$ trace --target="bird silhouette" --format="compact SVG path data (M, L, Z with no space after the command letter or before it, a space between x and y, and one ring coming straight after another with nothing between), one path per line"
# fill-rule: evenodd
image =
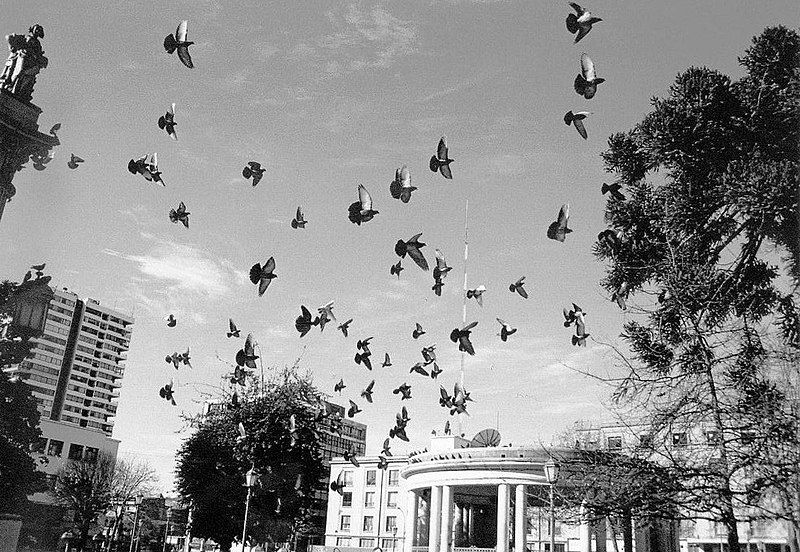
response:
M412 366L409 373L417 373L426 377L428 377L429 373L424 368L424 364L420 362L418 362Z
M169 218L172 223L176 223L181 222L185 228L189 228L189 218L190 212L186 211L186 207L184 202L180 202L177 209L171 209L169 212Z
M331 490L338 493L339 495L343 495L343 490L346 486L344 478L344 472L342 471L338 475L336 480L331 482L330 487Z
M383 443L382 447L381 454L387 456L392 456L392 454L390 448L390 439L386 438Z
M252 186L255 187L259 183L262 178L264 174L266 169L262 167L260 163L254 161L250 161L242 170L242 174L245 179L252 179Z
M601 187L601 191L604 196L607 192L610 193L612 198L619 201L623 201L627 198L620 191L622 185L619 183L614 183L610 184L603 183Z
M181 357L179 353L174 352L170 355L165 356L165 363L173 365L174 369L178 370L180 366L181 361Z
M442 371L436 362L434 360L433 365L433 366L430 373L430 377L433 379L437 379L439 374L443 372Z
M452 179L452 174L450 165L454 160L449 157L449 150L447 144L446 137L442 136L439 142L436 155L432 156L429 165L432 172L440 172L446 179Z
M157 153L153 153L149 162L147 154L137 159L131 159L128 164L129 173L142 175L147 181L159 183L162 186L166 186L165 182L163 181L162 174L158 168L158 164Z
M175 103L172 103L170 107L167 112L163 115L159 117L158 122L158 127L166 132L173 140L177 140L177 136L175 128L177 124L174 119L175 115Z
M581 57L581 73L577 75L574 84L575 91L586 99L590 99L594 97L598 85L606 81L605 79L597 77L594 64L587 54L583 53Z
M348 207L349 220L358 226L369 221L380 212L372 209L373 204L371 196L363 185L358 185L358 193L359 199Z
M585 120L587 116L591 114L591 112L584 111L574 112L570 110L564 116L564 123L568 126L573 125L580 136L584 139L588 139L588 135L583 121Z
M227 336L228 338L233 337L240 337L240 331L237 327L233 320L229 317L229 331L227 332Z
M169 315L165 317L166 325L169 327L175 327L177 323L177 319L175 318L174 314L169 314Z
M273 279L278 276L274 274L275 266L275 262L274 257L270 257L263 265L257 263L252 266L249 273L250 281L254 284L258 285L258 295L262 297Z
M417 339L422 335L426 333L423 329L421 325L419 323L415 323L415 328L412 333L412 335L413 339Z
M338 325L337 328L338 329L342 332L345 337L348 337L348 332L350 324L354 321L353 320L352 318Z
M516 292L522 297L526 299L528 298L527 292L524 288L525 280L525 276L523 276L516 281L516 282L509 285L509 291L512 293Z
M390 184L390 194L395 199L400 199L404 204L409 202L413 191L417 190L417 187L412 186L409 172L407 166L403 165L403 167L396 169L395 179Z
M487 291L485 285L481 285L476 288L467 290L466 295L467 299L474 298L481 308L483 305L483 294Z
M301 305L301 315L296 318L295 325L296 330L300 333L301 338L309 332L312 326L319 324L319 317L312 319L311 313L309 311L305 306Z
M569 219L569 204L563 204L560 209L557 220L550 224L547 231L547 237L560 242L564 242L566 235L573 231L568 227Z
M443 279L452 269L452 267L448 266L444 255L438 248L434 250L436 259L436 265L433 270L434 279Z
M476 321L467 325L460 329L456 328L451 331L450 337L451 341L458 344L460 351L466 352L471 355L476 355L473 346L469 337L472 329L479 323Z
M165 51L169 54L173 54L177 49L177 54L182 63L188 68L193 68L193 64L188 47L195 43L188 40L188 34L187 30L188 22L185 20L180 22L174 34L167 35L164 40L164 44Z
M42 155L36 154L32 155L31 159L33 162L32 167L37 170L41 171L46 169L46 165L54 159L54 153L51 149L46 155Z
M169 383L161 387L159 391L159 396L176 407L176 402L174 398L174 392L173 387L174 383L172 378Z
M411 393L411 386L404 382L403 384L396 388L391 392L394 394L401 394L401 400L406 400L412 398Z
M67 164L68 168L73 170L77 168L80 163L84 163L84 159L81 158L72 153L70 159Z
M371 358L371 352L367 351L368 352L357 352L354 357L355 364L363 364L368 370L372 371L372 366L370 356Z
M385 470L388 469L388 465L389 465L388 459L383 456L384 455L379 455L377 465L377 469Z
M404 258L407 254L423 271L428 271L429 267L427 261L421 251L419 250L427 244L418 241L422 234L423 233L418 233L406 241L398 240L395 246L395 252L399 257Z
M343 453L344 460L348 461L356 467L359 467L360 465L357 459L357 453L355 449L354 445L351 444L349 450Z
M360 396L366 400L370 403L372 403L373 399L372 397L375 380L372 380L367 386L361 393Z
M436 360L436 352L435 354L436 344L427 347L423 347L421 351L424 360L426 365L431 363Z
M295 218L294 216L291 222L291 227L295 229L304 229L307 223L308 222L304 219L304 215L300 206L297 207Z
M501 325L501 329L500 336L502 341L506 342L509 336L515 333L517 329L512 327L506 322L499 318L495 318Z
M344 379L340 379L338 383L335 384L334 388L334 392L341 393L341 392L346 386L343 380Z
M392 365L388 351L386 354L385 352L385 359L381 365L383 367L388 367L392 366Z
M366 354L371 354L370 350L369 349L369 343L373 337L369 337L364 339L360 340L357 341L357 348L363 350Z
M398 280L400 276L400 272L405 269L402 266L401 261L398 261L397 263L391 266L390 270L390 274L393 275L397 275Z
M349 406L348 413L348 418L352 418L357 414L362 411L354 401L350 400L349 399L350 408Z
M602 19L594 16L575 2L569 2L569 5L575 10L576 14L568 14L566 21L566 26L569 32L573 34L577 34L574 40L574 44L578 42L590 32L593 24L602 21Z
M236 364L240 366L245 366L250 369L254 369L257 367L255 363L259 356L255 354L255 350L256 342L252 334L247 334L243 348L238 351L235 358Z

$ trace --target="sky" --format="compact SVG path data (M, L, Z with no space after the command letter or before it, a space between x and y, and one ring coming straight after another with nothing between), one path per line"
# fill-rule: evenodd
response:
M742 73L737 61L756 34L798 12L795 1L595 1L584 6L603 19L578 45L566 29L567 2L519 0L310 1L279 3L184 0L172 2L2 2L3 33L24 33L34 22L43 25L49 66L39 74L32 101L42 108L40 130L62 123L54 160L42 173L27 166L13 179L18 192L0 220L0 277L19 281L30 264L45 262L56 284L136 316L113 436L121 440L120 453L148 459L158 473L161 492L172 493L176 450L189 433L180 415L200 412L203 400L228 388L225 375L242 341L225 337L229 317L258 340L266 369L298 364L335 403L354 399L364 410L356 419L368 425L367 454L377 453L402 404L390 391L405 381L411 385L409 443L395 442L395 454L425 448L432 430L441 431L449 413L438 405L439 383L450 390L459 376L461 355L448 337L462 316L465 205L468 201L468 287L487 286L483 307L469 301L467 319L480 322L473 332L476 355L465 360L465 386L474 399L460 429L469 437L486 427L498 427L506 445L549 443L580 419L608 419L609 386L597 379L621 374L619 333L637 309L622 312L599 285L605 269L591 254L596 235L604 229L602 183L612 181L600 157L611 134L631 129L649 110L651 97L664 97L676 75L691 66L710 66L736 78ZM453 267L440 298L431 291L432 277L406 259L400 279L390 275L395 242L421 232L429 264L437 247ZM300 339L293 326L302 304L313 310L331 300L339 322L353 318L348 339L331 324ZM583 51L591 57L604 82L589 101L572 90ZM194 70L164 52L162 40L187 19ZM587 313L588 347L574 347L560 311L575 301ZM166 187L161 188L127 172L128 160L156 151ZM358 228L346 216L361 183L370 191L378 216ZM277 277L262 298L247 278L250 266L274 256ZM391 198L388 187L397 168L407 164L416 190L407 205ZM453 180L429 171L428 161L442 135L448 136ZM438 383L407 371L435 343L441 373ZM546 229L563 203L569 203L571 232L563 244L546 238ZM586 142L562 121L566 110L589 111ZM372 335L373 372L353 363L357 340ZM179 141L172 141L156 123L174 101ZM191 347L192 367L176 372L163 361L165 355ZM267 171L255 189L240 174L247 161L259 161ZM190 229L170 223L167 212L183 200L190 214ZM175 377L177 408L159 398L157 389ZM506 343L500 342L498 316L519 329ZM508 285L525 275L528 300L509 292ZM309 221L305 231L290 228L298 204ZM366 404L358 394L374 378L375 404ZM66 168L71 152L86 160L77 170ZM428 332L416 341L411 336L416 321ZM178 326L168 329L162 319L173 312ZM332 389L340 377L348 386L339 396ZM393 367L379 367L384 352L390 352Z

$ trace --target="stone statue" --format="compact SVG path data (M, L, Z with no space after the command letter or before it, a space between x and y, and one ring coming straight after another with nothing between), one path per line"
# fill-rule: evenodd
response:
M40 70L47 67L48 61L38 39L44 38L44 30L39 24L31 26L27 35L14 34L6 36L10 52L0 79L0 88L9 91L19 99L26 102L31 100L36 77Z

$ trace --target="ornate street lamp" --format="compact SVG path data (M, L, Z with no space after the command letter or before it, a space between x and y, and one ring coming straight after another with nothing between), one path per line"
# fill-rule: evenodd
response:
M143 495L140 492L135 498L135 505L136 505L134 521L133 526L131 532L131 539L130 543L129 552L134 552L134 543L137 538L137 527L139 520L139 515L140 507L144 499Z
M554 497L554 487L559 475L560 467L551 457L544 466L545 477L549 485L550 515L550 552L555 552L555 520Z
M245 484L243 485L247 487L246 507L243 526L242 541L242 552L244 552L245 543L250 499L251 497L252 487L256 485L258 481L258 475L253 467L245 474Z

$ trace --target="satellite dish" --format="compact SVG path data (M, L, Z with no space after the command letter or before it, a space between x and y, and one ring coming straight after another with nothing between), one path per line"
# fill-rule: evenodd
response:
M499 445L501 440L500 433L495 429L489 428L479 431L473 438L470 443L472 447L493 447Z

